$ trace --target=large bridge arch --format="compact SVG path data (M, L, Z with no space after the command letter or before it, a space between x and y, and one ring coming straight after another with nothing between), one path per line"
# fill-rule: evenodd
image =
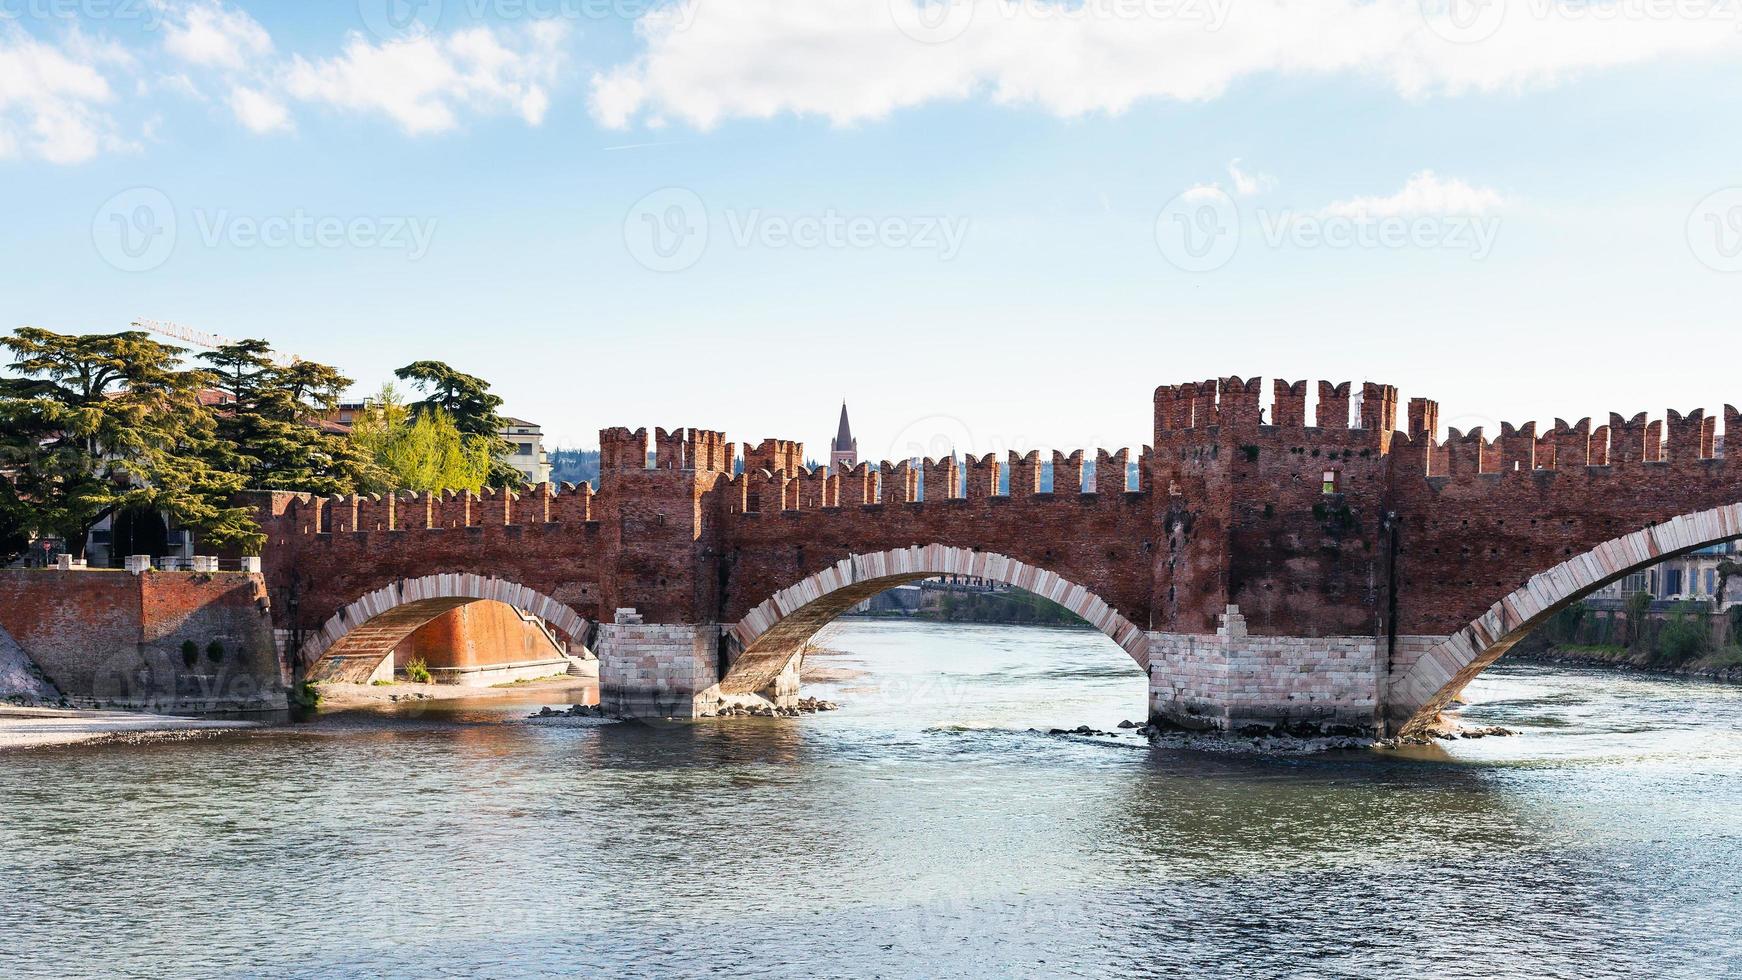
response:
M339 610L296 652L311 681L334 680L365 681L396 648L416 631L451 610L482 601L499 602L539 618L576 647L585 642L589 623L570 607L533 589L497 578L464 573L430 575L396 582L371 592Z
M753 694L770 688L790 661L822 627L874 595L894 587L934 577L951 575L978 578L1011 585L1062 605L1119 644L1147 674L1149 666L1149 635L1089 589L1044 569L1000 554L937 544L852 555L781 590L758 605L727 631L728 640L738 651L719 687L723 694Z
M1394 717L1403 718L1402 735L1418 734L1432 725L1446 705L1479 674L1558 611L1635 572L1712 545L1742 538L1742 502L1680 516L1618 537L1530 578L1525 584L1490 607L1486 613L1417 657L1401 679L1393 682L1390 700Z

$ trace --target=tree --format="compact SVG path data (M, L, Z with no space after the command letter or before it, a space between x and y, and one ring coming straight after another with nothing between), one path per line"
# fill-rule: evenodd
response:
M329 495L354 492L368 477L369 459L347 439L322 428L324 420L351 381L332 367L304 360L280 365L264 340L245 340L199 355L218 377L215 387L230 398L230 403L217 408L217 429L221 444L230 452L230 462L252 489L284 490Z
M198 394L215 379L209 372L180 368L181 349L157 343L143 332L75 336L22 327L0 343L18 359L9 367L16 377L0 379L0 449L9 478L0 482L0 509L9 522L63 538L74 555L82 555L91 528L127 508L160 511L219 546L257 547L264 541L247 507L233 505L231 498L245 481L223 464L214 415Z
M1716 607L1721 609L1725 601L1729 582L1735 576L1742 573L1742 564L1729 559L1722 559L1717 566L1717 584L1715 597Z
M468 439L482 443L492 465L487 484L493 487L515 487L524 484L524 477L505 460L510 444L500 435L505 423L498 411L504 402L500 397L490 392L488 383L477 377L457 371L443 362L428 360L415 362L396 371L396 377L411 384L426 397L409 406L415 418L436 411L445 412L459 432Z
M371 464L371 472L363 487L367 492L473 490L482 489L491 475L491 460L485 442L462 434L446 411L436 407L415 415L403 403L391 385L384 387L373 406L354 422L352 441Z

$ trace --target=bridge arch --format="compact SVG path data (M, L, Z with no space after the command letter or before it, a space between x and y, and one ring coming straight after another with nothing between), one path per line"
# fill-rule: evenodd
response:
M1424 652L1394 684L1389 701L1405 709L1402 735L1417 734L1432 725L1442 709L1476 677L1518 642L1560 610L1633 573L1702 548L1742 538L1742 503L1687 514L1617 537L1530 578L1524 585L1493 605L1485 614Z
M1115 641L1147 673L1149 665L1149 634L1087 588L1048 571L999 554L936 544L852 555L780 591L749 611L726 635L738 652L719 688L726 694L751 694L770 688L790 661L822 627L874 595L893 587L947 574L978 578L1011 585L1062 605Z
M431 575L392 583L367 594L336 612L315 635L306 640L298 653L310 680L366 680L403 640L447 612L480 601L499 602L541 619L574 646L584 643L590 623L568 606L531 588L497 578L465 573Z

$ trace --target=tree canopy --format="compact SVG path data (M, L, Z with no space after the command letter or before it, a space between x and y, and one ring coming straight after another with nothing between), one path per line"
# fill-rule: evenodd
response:
M372 473L361 488L367 492L480 490L491 476L493 460L484 441L461 432L450 415L439 406L414 414L391 385L384 387L372 406L354 422L352 439L356 447L372 463Z
M198 355L218 378L214 386L231 400L216 411L219 439L250 489L283 490L327 495L349 493L372 480L368 457L342 435L325 430L323 422L351 381L333 367L309 361L278 362L265 340L245 340Z
M63 537L72 553L82 555L89 531L104 519L130 508L159 510L220 546L258 547L263 540L246 507L234 506L231 497L245 486L245 476L225 465L214 412L199 396L215 379L211 372L181 367L182 349L158 343L141 331L75 336L22 327L0 344L16 358L9 368L16 377L0 378L0 481L0 530L13 535L20 529Z
M468 439L482 443L490 462L490 474L486 482L491 487L512 487L524 484L524 477L503 458L509 450L509 443L500 435L505 423L499 412L504 400L489 390L489 384L480 378L461 372L441 361L425 360L415 362L395 371L396 378L411 383L425 398L409 406L415 418L438 411L445 413L458 431Z

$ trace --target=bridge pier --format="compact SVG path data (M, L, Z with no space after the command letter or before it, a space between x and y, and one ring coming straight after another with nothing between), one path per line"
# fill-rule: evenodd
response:
M1252 734L1273 731L1338 734L1372 734L1378 731L1376 708L1379 696L1379 640L1370 636L1290 637L1249 635L1238 606L1229 606L1215 634L1150 633L1150 721L1165 727Z
M613 623L600 625L595 653L599 659L600 707L611 713L630 718L697 718L707 712L708 707L718 701L718 666L720 627L715 624L683 625L649 625L632 609L619 609Z

